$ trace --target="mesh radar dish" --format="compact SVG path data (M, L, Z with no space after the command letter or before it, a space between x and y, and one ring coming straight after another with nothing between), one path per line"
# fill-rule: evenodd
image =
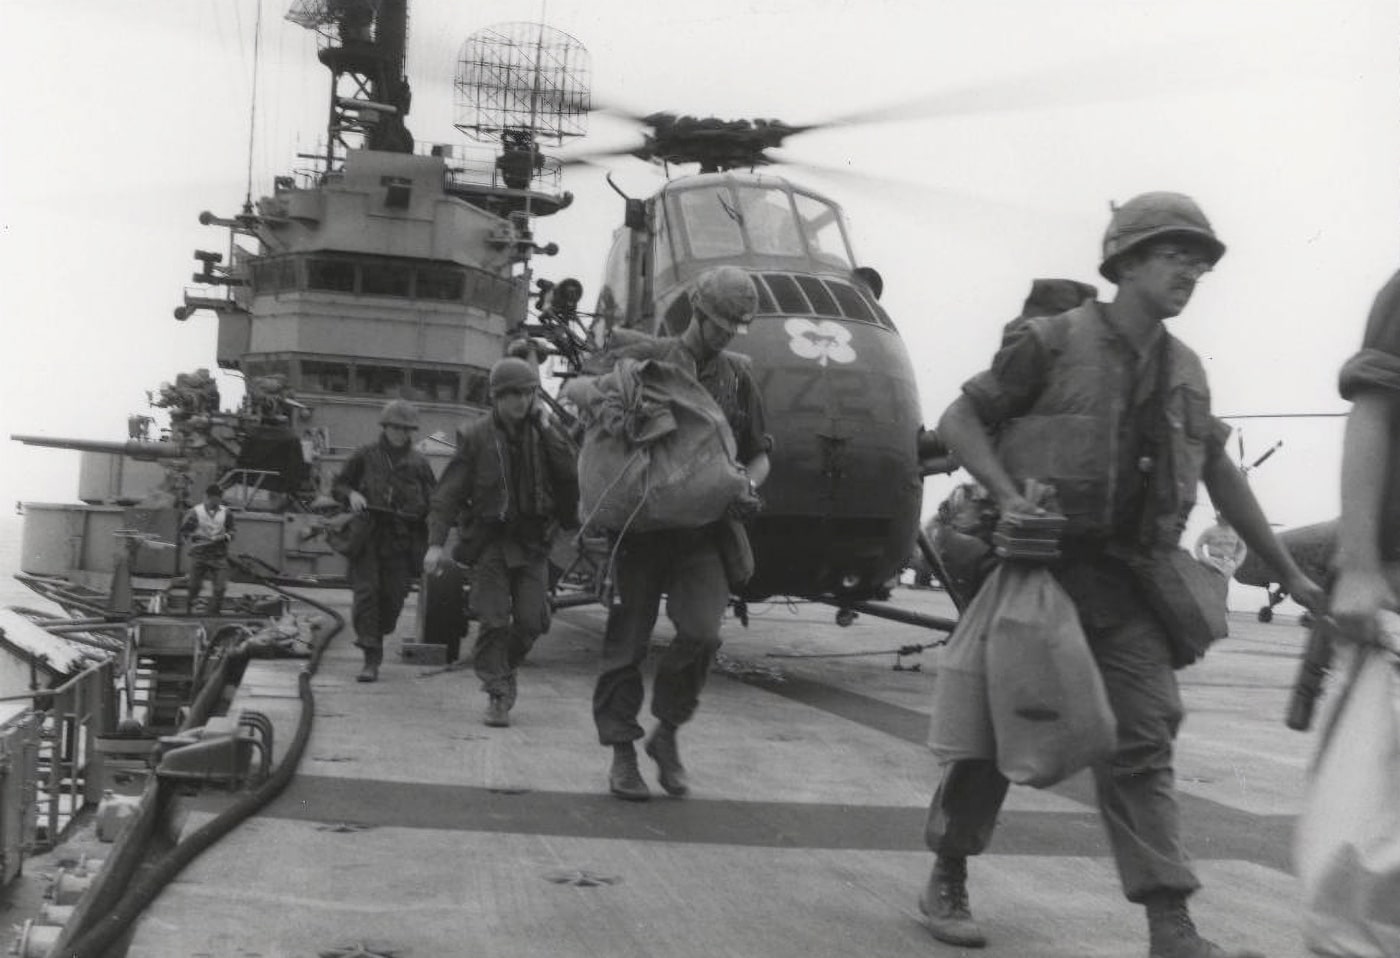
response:
M493 142L505 139L551 140L561 145L566 137L584 135L590 106L589 84L591 65L588 52L574 37L540 23L512 22L487 27L469 36L459 52L454 84L455 128L478 142Z

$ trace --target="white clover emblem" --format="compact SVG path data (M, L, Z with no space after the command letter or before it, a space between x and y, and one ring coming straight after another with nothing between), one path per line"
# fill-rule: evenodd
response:
M824 320L814 322L803 318L790 318L785 323L785 330L790 337L789 348L797 355L803 358L815 359L824 367L830 362L849 363L856 359L856 353L849 343L852 337L850 330L836 322Z

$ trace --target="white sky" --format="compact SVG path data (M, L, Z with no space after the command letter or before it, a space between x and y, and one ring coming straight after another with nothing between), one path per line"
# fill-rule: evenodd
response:
M942 93L968 113L818 132L791 141L790 155L869 176L868 181L792 172L845 205L861 259L884 273L887 305L914 356L927 421L933 422L963 380L987 364L1002 324L1016 314L1034 276L1066 276L1105 285L1095 273L1109 203L1151 189L1181 190L1198 199L1231 250L1172 328L1205 358L1219 414L1343 410L1334 388L1338 366L1357 348L1370 298L1400 262L1400 43L1400 10L1380 0L989 0L980 4L905 0L716 0L693 4L641 0L417 1L411 11L410 75L416 92L409 126L420 141L463 142L451 126L454 54L472 31L502 21L540 18L579 39L591 54L595 97L634 110L781 118L794 125ZM128 412L145 411L145 391L214 359L214 317L178 323L170 315L195 269L194 248L224 250L226 233L197 224L198 212L235 213L246 181L255 0L0 0L6 26L0 107L0 309L9 337L0 359L0 438L16 432L122 439ZM282 20L283 0L264 0L253 166L255 196L322 136L329 74L314 60L314 35ZM1273 519L1292 525L1335 514L1341 419L1245 422L1245 447L1251 458L1281 438L1285 446L1255 474L1256 491ZM565 185L579 196L571 210L537 224L538 241L560 243L560 256L535 260L536 275L581 278L589 305L621 203L594 169L579 168ZM5 444L0 500L70 501L76 493L76 454ZM627 158L612 165L619 185L640 196L659 183L659 170ZM598 116L582 149L628 143L627 126ZM947 484L929 483L926 512Z

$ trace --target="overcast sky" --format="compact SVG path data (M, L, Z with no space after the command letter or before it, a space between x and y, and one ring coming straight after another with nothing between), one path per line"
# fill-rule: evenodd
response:
M929 422L990 357L1001 325L1016 313L1033 277L1066 275L1111 292L1095 273L1110 201L1161 188L1197 198L1230 251L1172 328L1204 357L1219 414L1340 411L1335 372L1357 345L1373 293L1400 263L1400 19L1395 2L1312 0L930 2L926 0L710 0L702 4L608 0L417 2L411 11L409 68L416 96L408 125L420 141L457 142L450 83L459 46L474 30L503 21L542 18L589 49L595 97L641 113L662 110L807 123L917 100L939 116L826 130L791 140L789 155L858 175L838 177L793 168L791 175L845 205L860 259L884 273L887 306L910 345ZM214 319L207 313L181 324L170 316L194 270L193 249L225 249L225 233L197 224L201 209L231 215L243 200L250 159L255 197L323 135L329 74L315 60L314 35L283 20L284 3L262 0L255 110L252 103L258 0L0 0L6 26L0 167L0 310L9 337L0 359L0 431L124 438L127 413L145 411L145 391L213 359ZM1285 443L1253 477L1270 518L1294 525L1335 514L1341 419L1244 421L1245 456ZM559 257L535 260L536 275L581 278L589 303L621 204L596 169L580 168L568 180L575 207L537 225L538 241L560 243ZM76 493L76 454L6 445L0 500L70 501ZM628 158L612 164L619 186L643 196L660 182L660 170ZM628 125L599 116L579 149L613 147L636 139ZM930 483L926 512L946 486Z

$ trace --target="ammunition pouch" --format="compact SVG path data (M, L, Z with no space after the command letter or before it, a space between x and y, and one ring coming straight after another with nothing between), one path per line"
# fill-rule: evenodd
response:
M1180 668L1198 661L1214 641L1228 635L1226 612L1228 581L1219 571L1200 562L1182 548L1157 549L1148 554L1133 554L1125 557L1148 604L1161 620L1170 639L1173 668Z

